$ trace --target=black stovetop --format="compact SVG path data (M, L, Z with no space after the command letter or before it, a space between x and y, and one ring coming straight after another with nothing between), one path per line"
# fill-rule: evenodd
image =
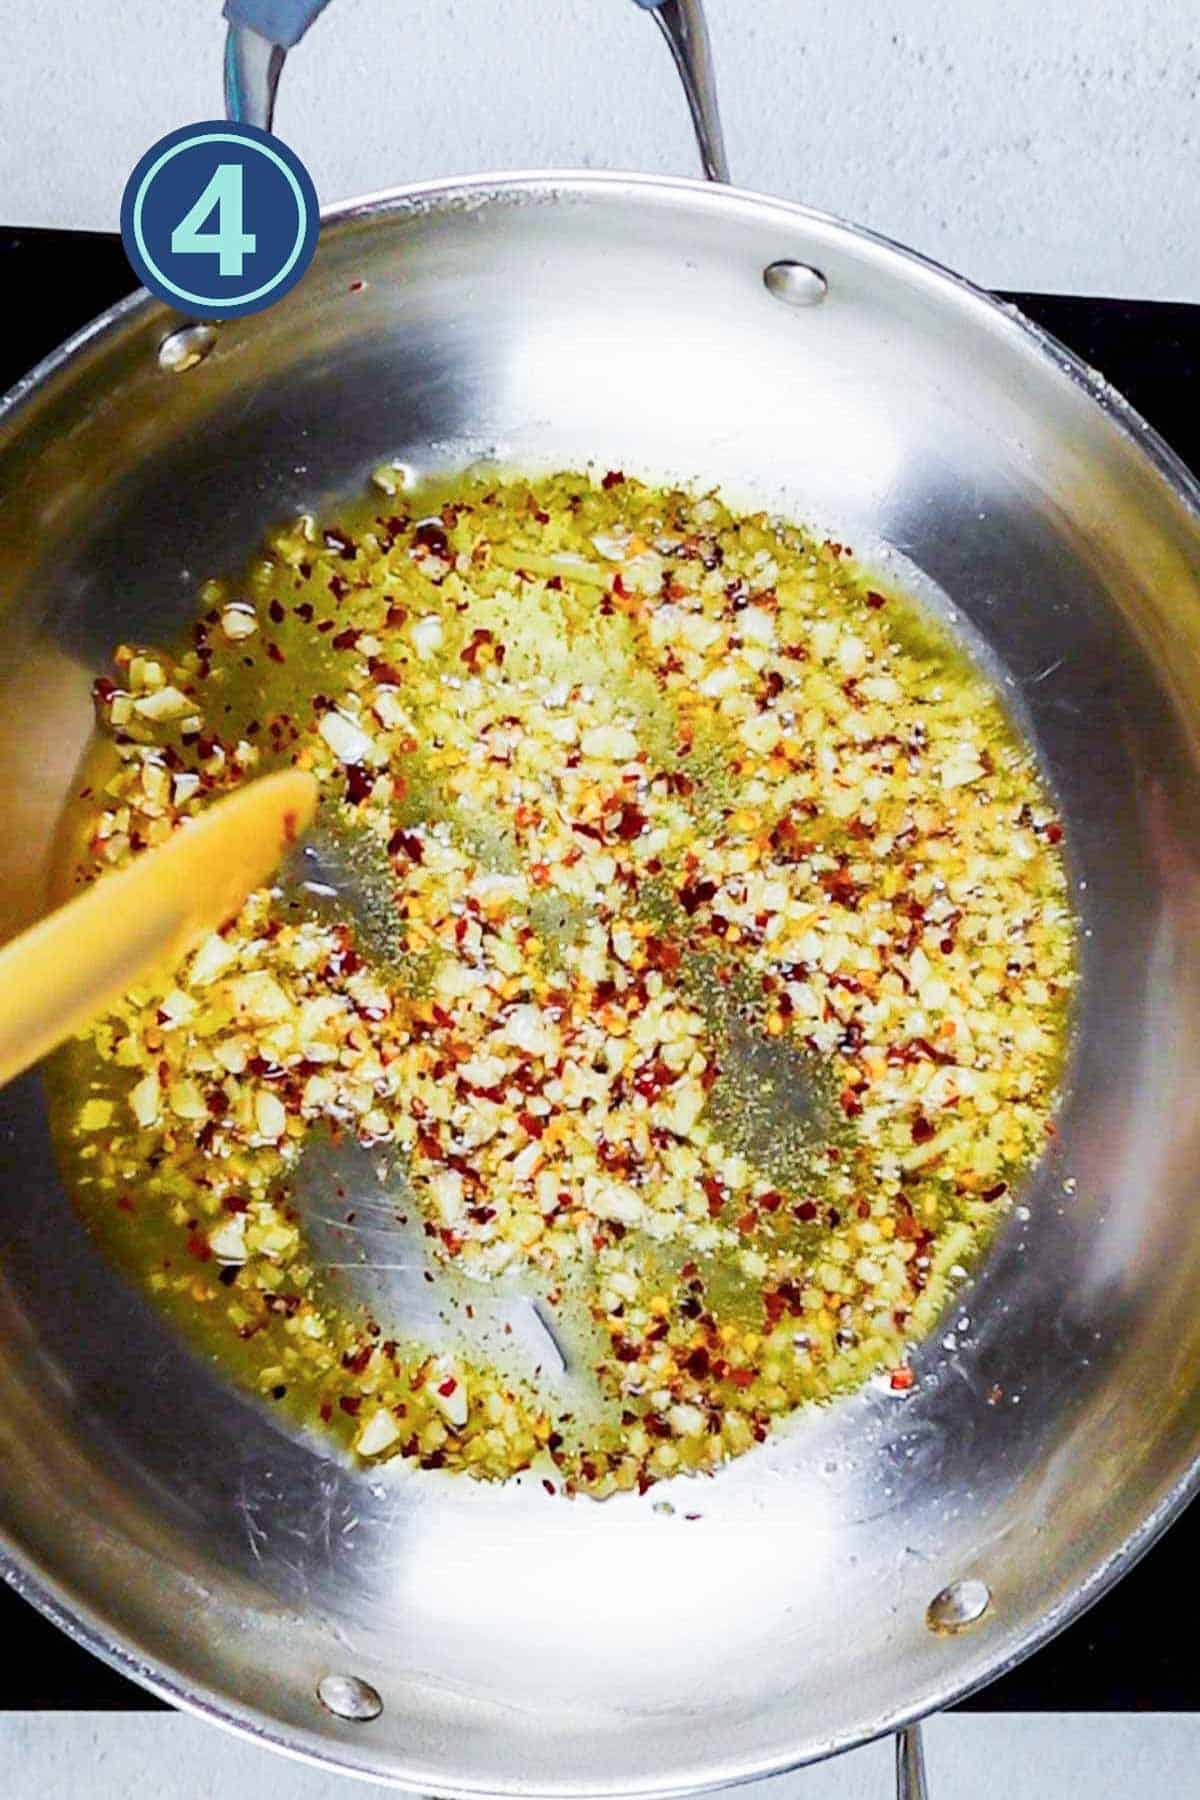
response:
M1200 1680L1179 1599L1193 1590L1193 1554L1200 1550L1200 1508L1192 1507L1119 1585L1055 1641L966 1703L970 1709L1005 1711L1200 1710ZM1200 305L1017 294L1008 297L1113 382L1193 468L1200 467L1200 336ZM100 234L0 228L0 289L5 301L5 330L0 339L0 392L67 336L133 287L132 278L117 237ZM20 1650L6 1658L0 1680L0 1708L152 1709L160 1703L77 1647L0 1582L0 1641Z

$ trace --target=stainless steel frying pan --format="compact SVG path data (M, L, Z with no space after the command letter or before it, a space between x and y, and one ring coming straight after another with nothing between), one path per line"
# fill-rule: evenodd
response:
M57 1179L37 1077L0 1096L0 1514L10 1579L81 1641L168 1698L295 1753L439 1794L652 1794L705 1788L824 1756L947 1704L1026 1654L1114 1582L1190 1497L1200 1452L1200 869L1200 494L1184 468L1102 380L989 296L880 237L794 206L702 183L586 174L523 174L436 183L333 209L310 275L273 311L180 337L178 319L142 295L115 307L37 369L0 411L2 923L14 929L39 909L53 824L90 723L88 680L118 638L164 638L188 620L201 577L237 564L271 520L351 490L387 454L430 467L498 452L520 464L609 466L706 481L817 524L941 593L983 641L1060 794L1085 935L1082 993L1061 1131L975 1281L918 1356L919 1385L902 1400L869 1388L708 1480L600 1505L547 1499L537 1483L489 1489L431 1475L368 1479L296 1440L191 1355L86 1238Z

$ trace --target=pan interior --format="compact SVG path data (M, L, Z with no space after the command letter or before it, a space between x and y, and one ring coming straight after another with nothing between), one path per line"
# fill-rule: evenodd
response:
M826 531L961 614L1028 724L1064 811L1084 935L1077 1038L1060 1132L970 1293L924 1348L917 1391L902 1403L872 1389L820 1412L710 1481L605 1504L548 1505L534 1484L482 1490L430 1474L379 1483L286 1436L191 1356L104 1263L74 1218L53 1168L38 1077L0 1096L7 1176L0 1214L0 1517L23 1573L151 1681L293 1749L439 1793L690 1789L822 1755L982 1680L1122 1566L1128 1544L1181 1492L1199 1443L1200 1229L1193 1206L1200 921L1196 879L1198 574L1196 520L1179 482L1063 356L968 290L889 247L791 208L696 187L613 178L524 178L351 209L328 224L312 274L273 312L223 326L212 354L182 375L160 368L161 309L132 308L0 419L0 590L5 602L2 922L13 930L38 909L57 814L91 722L87 687L115 641L170 637L191 617L198 581L248 555L270 523L353 491L385 455L434 471L490 455L522 468L622 467L652 481L698 480ZM925 1612L938 1590L967 1577L988 1584L992 1605L970 1631L932 1633ZM819 266L829 286L820 306L790 310L763 286L763 268L784 257ZM356 1676L379 1690L383 1712L369 1723L338 1720L315 1696L326 1674Z

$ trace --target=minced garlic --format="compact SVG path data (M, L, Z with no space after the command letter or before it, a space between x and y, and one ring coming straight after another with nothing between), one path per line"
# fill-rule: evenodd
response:
M895 1393L912 1387L905 1351L936 1317L951 1271L987 1232L1049 1129L1073 975L1074 932L1058 820L994 693L909 602L868 582L840 546L682 492L663 493L613 475L462 483L429 497L378 479L386 510L282 532L240 586L212 582L189 650L122 648L97 703L118 767L96 790L84 872L112 867L260 768L296 761L318 776L325 814L383 869L386 944L354 917L303 916L286 885L257 894L155 991L131 995L74 1057L68 1130L90 1195L178 1240L151 1275L156 1292L219 1298L267 1396L297 1395L367 1461L395 1455L498 1479L539 1460L566 1486L600 1494L715 1465L759 1442L788 1411L887 1369ZM570 1340L598 1395L594 1416L561 1418L553 1395L414 1340L404 1320L360 1321L340 1311L311 1262L289 1187L306 1144L331 1131L388 1154L404 1172L435 1258L481 1282L520 1274L548 1309L576 1310ZM779 1100L786 1088L807 1096L795 1118Z

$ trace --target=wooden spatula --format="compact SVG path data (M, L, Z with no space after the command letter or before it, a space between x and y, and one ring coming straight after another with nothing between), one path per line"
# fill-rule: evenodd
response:
M0 949L0 1084L8 1082L99 1015L146 975L179 962L198 940L234 914L248 895L270 877L290 846L312 821L318 795L315 780L304 771L286 770L260 778L176 830L166 842L140 853L127 868L106 876Z

